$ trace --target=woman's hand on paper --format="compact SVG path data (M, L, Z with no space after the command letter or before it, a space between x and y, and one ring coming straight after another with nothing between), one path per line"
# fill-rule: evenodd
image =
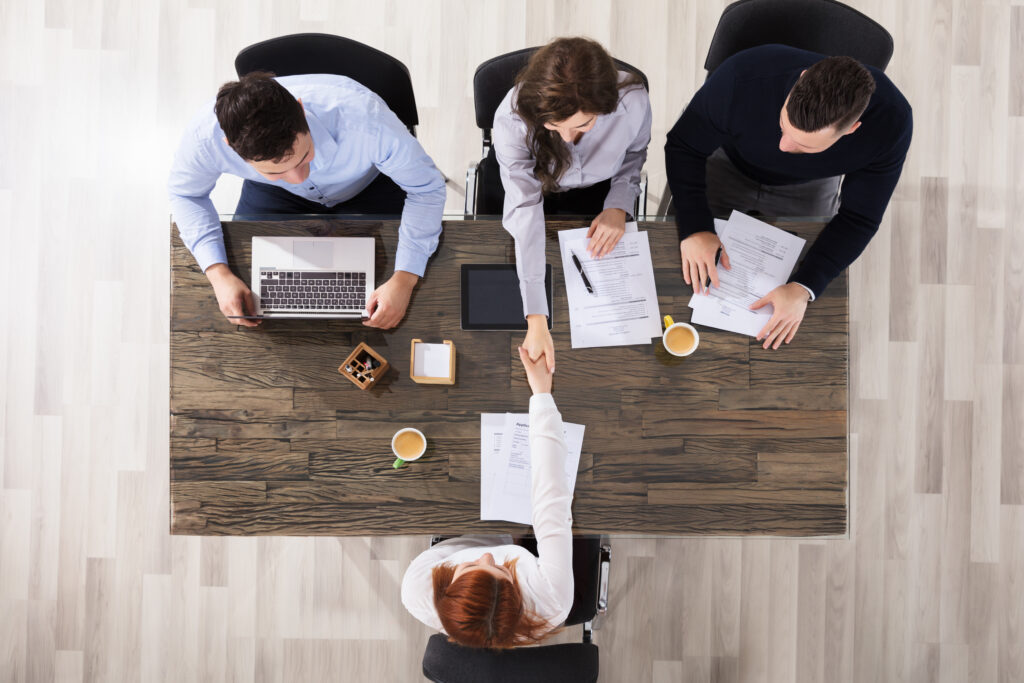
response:
M587 248L588 253L594 258L600 258L611 252L624 235L625 227L626 212L621 209L610 208L602 211L592 222L586 236L589 240Z
M539 314L532 314L527 316L528 330L522 345L531 361L537 361L543 359L549 373L553 373L555 369L555 359L552 339L547 324L547 316Z
M536 360L531 360L529 353L523 346L519 346L518 349L521 361L523 364L531 390L534 394L551 393L552 385L552 375L543 357Z
M718 251L721 247L721 264L725 269L730 269L729 257L719 238L714 232L702 231L691 235L680 242L681 265L684 281L693 288L693 292L707 294L708 290L705 285L709 278L712 285L718 288L719 284L715 260Z
M794 337L805 314L810 295L800 284L792 282L776 288L750 306L751 310L757 310L770 303L775 308L769 321L756 337L758 341L764 339L763 349L770 348L777 349L784 341L787 345Z

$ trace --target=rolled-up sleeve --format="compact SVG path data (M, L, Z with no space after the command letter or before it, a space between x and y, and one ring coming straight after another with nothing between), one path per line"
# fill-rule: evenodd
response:
M547 600L561 611L552 623L559 623L564 620L572 604L574 595L574 582L572 564L572 517L571 512L572 492L569 487L566 471L567 450L562 419L551 394L535 394L530 401L530 430L532 523L537 542L539 570L548 593Z
M445 179L420 144L393 113L385 108L381 110L382 123L380 129L375 164L379 171L387 175L406 192L399 230L399 239L395 259L395 269L423 276L428 260L437 247L441 230L446 197Z
M525 315L538 314L549 315L544 281L546 269L545 236L542 184L534 175L535 160L526 143L526 131L521 122L499 112L496 116L493 132L494 148L505 193L503 216L503 226L515 239L516 263Z
M651 137L652 115L647 91L642 88L636 88L623 96L627 101L627 112L631 119L635 118L639 123L635 137L627 148L622 164L611 180L610 187L604 203L603 209L618 208L629 214L633 213L636 199L640 193L641 172L647 157L647 152Z
M202 271L217 263L227 263L226 253L221 226L217 212L209 196L221 173L198 137L194 128L189 128L182 137L169 174L168 187L171 210L183 242L193 255Z

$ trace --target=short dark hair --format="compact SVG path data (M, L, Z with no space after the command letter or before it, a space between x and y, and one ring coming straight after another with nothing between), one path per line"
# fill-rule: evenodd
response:
M271 72L253 72L241 77L238 81L226 82L218 91L215 104L215 110L217 118L230 146L246 161L277 161L286 156L292 149L297 135L309 131L302 105L279 83Z
M876 87L874 79L870 72L854 58L843 56L825 58L809 67L797 81L790 92L786 108L790 123L801 131L814 132L832 126L839 132L844 132L859 119L865 110Z

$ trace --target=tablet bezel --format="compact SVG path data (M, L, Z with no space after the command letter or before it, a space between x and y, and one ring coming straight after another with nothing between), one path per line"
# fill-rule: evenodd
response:
M498 327L478 324L472 325L468 323L469 303L469 274L474 271L515 270L515 264L462 264L460 279L461 317L460 323L463 331L526 331L528 328L525 316L522 317L521 325ZM551 264L546 264L545 279L545 291L548 304L548 330L552 329L553 319L553 273Z

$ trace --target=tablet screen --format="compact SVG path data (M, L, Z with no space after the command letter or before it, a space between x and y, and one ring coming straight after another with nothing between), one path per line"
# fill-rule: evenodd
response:
M527 330L527 324L525 319L516 266L512 264L463 264L461 275L462 330ZM546 266L545 285L549 313L552 308L551 264ZM551 318L549 314L547 326L551 327Z

